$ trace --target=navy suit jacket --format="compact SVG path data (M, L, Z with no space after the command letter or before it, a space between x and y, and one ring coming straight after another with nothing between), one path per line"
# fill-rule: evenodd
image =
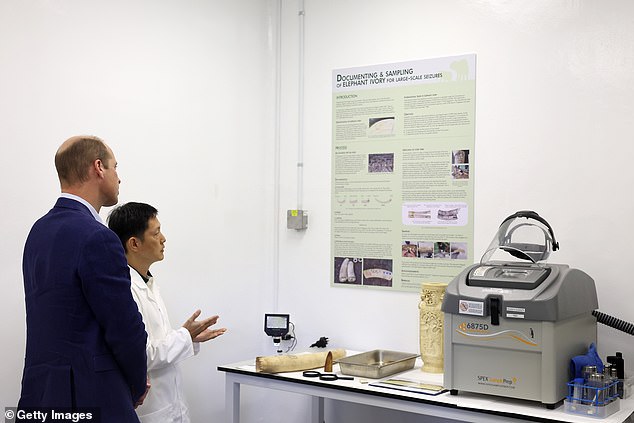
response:
M121 242L109 228L96 221L86 206L72 199L59 198L53 209L33 225L26 242L23 259L23 268L27 331L25 363L19 407L83 408L88 407L99 409L102 423L139 422L133 405L145 391L146 377L146 331L141 316L131 294L129 270Z

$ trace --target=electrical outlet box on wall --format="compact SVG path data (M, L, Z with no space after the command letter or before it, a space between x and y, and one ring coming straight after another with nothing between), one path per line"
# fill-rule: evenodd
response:
M303 230L307 229L308 221L308 212L305 210L287 210L287 229Z

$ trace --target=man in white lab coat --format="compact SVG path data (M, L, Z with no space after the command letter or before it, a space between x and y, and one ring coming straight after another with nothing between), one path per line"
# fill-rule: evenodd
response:
M179 329L173 329L170 324L166 308L160 293L159 287L150 272L150 267L153 263L163 260L166 239L162 233L156 209L148 204L131 202L113 209L108 219L108 225L117 235L123 244L130 269L132 295L137 304L148 334L147 345L147 363L148 375L151 388L143 405L135 409L142 423L186 423L190 421L181 385L181 376L177 364L199 352L199 343L213 339L225 333L226 329L208 329L218 321L218 315L197 321L201 311L197 310Z

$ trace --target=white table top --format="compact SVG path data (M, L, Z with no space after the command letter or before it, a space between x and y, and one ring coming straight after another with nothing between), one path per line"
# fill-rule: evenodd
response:
M548 409L542 404L537 402L460 391L458 395L450 395L448 391L435 396L386 388L372 386L369 384L383 379L373 379L357 377L352 380L322 381L317 378L307 378L303 376L301 371L272 374L260 373L256 372L254 360L250 360L217 367L221 371L242 374L257 378L265 378L284 381L293 384L311 385L316 389L314 395L319 396L319 390L343 390L367 395L442 406L536 421L581 423L586 422L624 423L634 412L634 396L620 401L620 410L606 418L602 419L564 412L563 404L552 411ZM411 370L398 374L399 377L436 385L443 385L443 375L421 372L422 362L418 358L415 367ZM336 363L333 367L333 373L342 375ZM384 379L393 378L398 375L392 375Z

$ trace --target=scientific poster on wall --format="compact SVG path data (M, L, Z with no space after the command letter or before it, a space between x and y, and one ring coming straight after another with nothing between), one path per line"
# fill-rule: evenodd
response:
M331 218L332 286L370 287L391 290L418 291L423 282L449 282L467 266L473 263L473 219L476 55L472 54L407 62L334 70L332 77L333 101L332 168L332 214Z

